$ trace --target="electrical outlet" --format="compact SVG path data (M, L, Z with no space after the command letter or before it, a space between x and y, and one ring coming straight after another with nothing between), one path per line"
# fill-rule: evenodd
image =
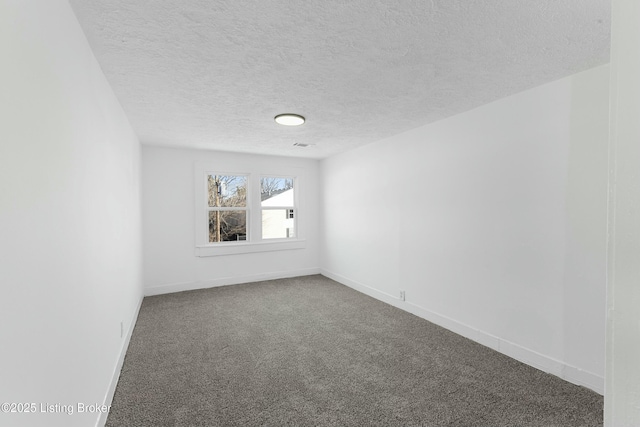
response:
M401 301L405 301L405 291L400 291L400 299Z

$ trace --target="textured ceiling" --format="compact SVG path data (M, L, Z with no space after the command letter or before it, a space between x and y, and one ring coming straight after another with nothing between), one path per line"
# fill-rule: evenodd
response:
M95 54L142 143L146 144L321 158L447 117L491 101L609 62L610 0L351 0L180 0L69 0ZM285 111L306 115L308 123L296 128L277 126L272 117ZM294 143L312 144L308 148L293 147Z

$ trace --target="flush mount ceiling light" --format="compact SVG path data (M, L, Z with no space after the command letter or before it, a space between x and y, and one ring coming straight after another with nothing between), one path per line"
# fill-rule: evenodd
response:
M275 116L274 120L279 124L287 126L297 126L301 125L305 123L305 119L302 115L287 113L285 114L280 114Z

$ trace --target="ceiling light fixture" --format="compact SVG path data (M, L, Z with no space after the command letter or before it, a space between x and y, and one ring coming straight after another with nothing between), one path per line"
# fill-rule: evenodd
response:
M302 115L287 113L285 114L280 114L275 116L274 120L279 124L287 126L297 126L301 125L305 123L305 119Z

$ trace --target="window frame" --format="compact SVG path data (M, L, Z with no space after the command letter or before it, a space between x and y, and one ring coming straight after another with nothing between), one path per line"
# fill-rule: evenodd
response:
M300 249L304 249L306 245L303 229L299 220L301 209L302 168L276 168L276 170L250 170L246 168L240 172L240 168L228 167L207 163L195 162L195 256L200 257L230 255L259 252L265 252ZM208 212L210 211L208 204L208 185L207 180L209 175L228 176L247 176L247 201L246 205L247 223L247 240L241 241L209 242ZM260 177L269 177L292 178L294 182L294 216L295 238L276 238L262 239L262 210L260 196Z
M294 240L298 234L297 206L298 204L298 178L299 177L281 174L278 175L274 174L262 174L259 176L260 190L261 188L261 180L264 178L270 178L291 179L293 182L293 188L294 192L293 205L263 206L260 199L260 210L259 214L260 218L260 240L269 242ZM263 210L285 210L287 218L293 219L293 223L294 237L270 238L264 238L264 231L262 227ZM289 217L289 212L293 209L293 217Z
M205 204L207 212L207 221L210 212L220 212L245 211L245 240L238 240L238 242L247 241L250 239L251 232L250 227L250 214L249 203L250 195L249 174L242 174L220 173L207 172L204 174L205 184L205 197L207 197L207 201ZM227 206L218 206L212 207L209 205L208 194L208 176L224 176L245 177L245 206L235 206L231 207ZM210 242L208 237L207 239L207 243L212 244L228 244L235 241Z

